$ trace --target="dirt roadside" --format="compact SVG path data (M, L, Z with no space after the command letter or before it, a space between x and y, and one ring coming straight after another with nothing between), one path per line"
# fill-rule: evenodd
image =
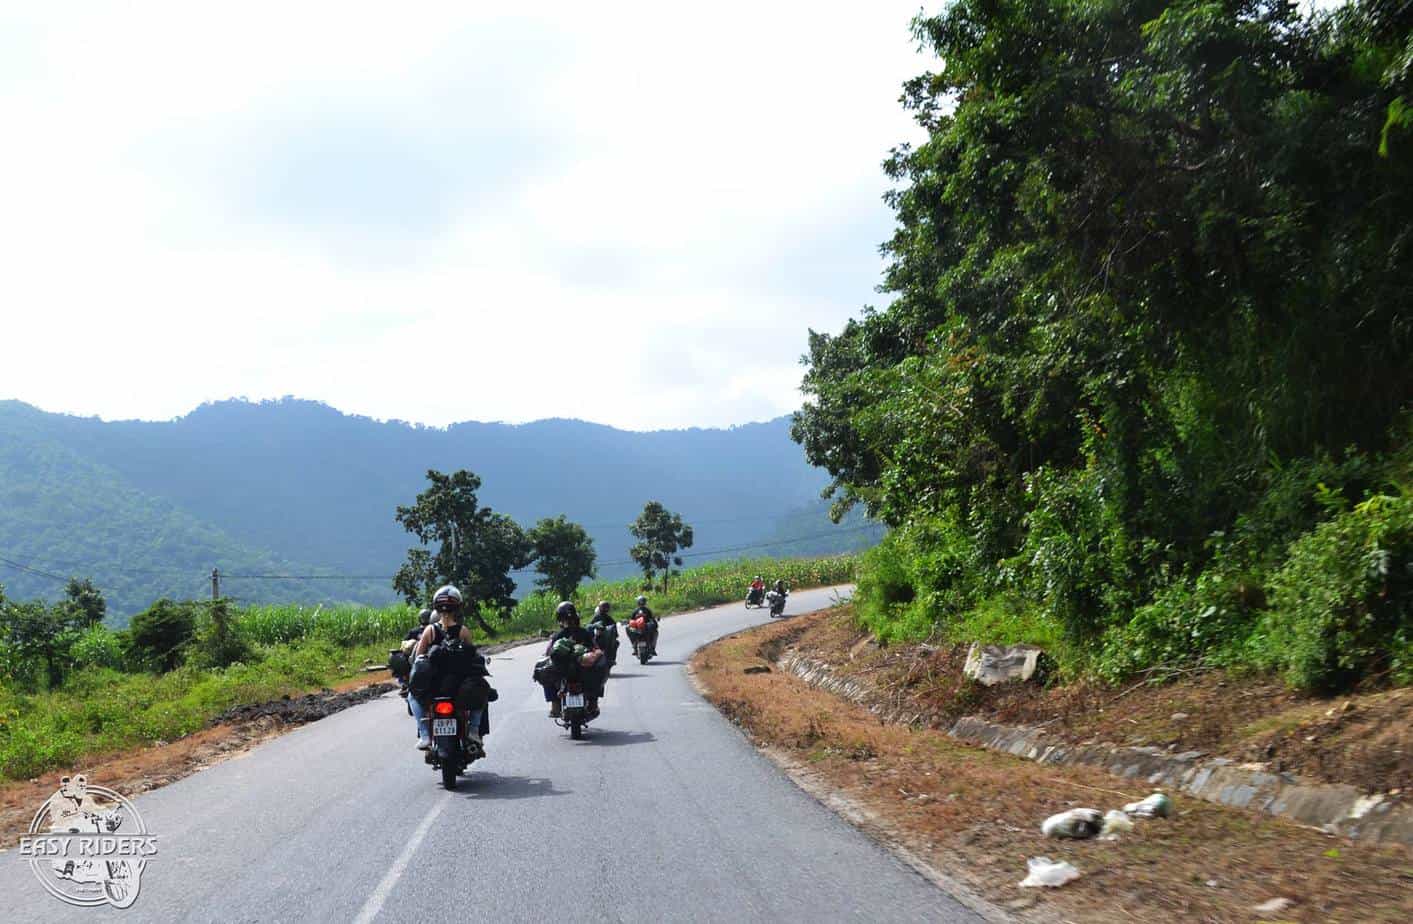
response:
M946 728L963 715L978 715L999 723L1044 727L1047 735L1075 744L1110 743L1135 746L1155 746L1178 752L1195 750L1245 763L1262 763L1270 772L1291 772L1313 780L1354 785L1373 793L1413 792L1413 689L1365 692L1328 699L1294 693L1275 678L1215 671L1173 671L1160 683L1140 682L1116 688L1082 682L1044 687L1034 684L1008 684L987 688L972 683L963 677L967 645L898 645L881 648L855 626L846 609L831 619L812 620L792 645L804 655L829 664L831 673L886 692L886 702L868 703L921 716L924 724Z
M1413 921L1413 859L1405 850L1362 846L1266 817L1178 796L1174 818L1137 822L1136 830L1113 842L1052 840L1042 836L1038 824L1049 815L1074 807L1115 808L1149 794L1129 781L1088 769L1045 766L958 744L938 729L885 724L866 709L808 685L774 668L774 656L818 627L838 631L840 614L828 612L733 635L700 651L692 668L707 697L827 804L844 804L868 832L933 868L944 883L952 882L1020 920L1099 922L1172 919L1187 921ZM1021 889L1027 858L1039 855L1071 862L1084 875L1061 889ZM1256 908L1279 898L1291 902L1278 912L1261 912Z

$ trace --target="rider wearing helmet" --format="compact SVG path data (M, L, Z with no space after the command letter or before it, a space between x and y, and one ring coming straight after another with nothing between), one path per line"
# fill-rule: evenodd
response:
M647 596L639 595L636 599L636 607L632 615L632 620L642 616L644 620L642 631L634 630L631 626L627 630L631 640L641 638L645 640L650 652L655 655L658 635L658 622L648 604Z
M593 635L588 630L580 625L580 617L574 604L569 601L562 601L556 608L555 617L561 628L549 640L546 650L547 655L553 656L555 645L561 639L568 639L575 644L591 650L595 647ZM550 717L559 717L561 710L558 694L558 680L552 683L548 682L542 683L546 701L551 704ZM585 675L586 685L591 689L586 689L586 706L590 715L597 714L598 684L594 683L593 678ZM570 665L569 669L573 670L574 666Z
M603 651L608 670L616 663L616 655L619 645L616 622L611 615L611 602L602 599L596 606L588 627L595 640L596 647Z
M408 682L411 665L411 658L417 643L431 619L432 610L424 607L419 614L419 625L408 631L397 652L391 652L389 668L399 684L399 695L405 698L408 694Z
M467 714L468 745L483 752L482 736L489 731L487 702L495 696L485 679L486 671L462 615L464 600L458 588L446 584L434 593L433 608L438 619L424 629L415 649L418 661L429 657L436 663L436 649L446 650L458 643L463 649L462 663L469 662L479 664L481 669L471 672L451 671L434 679L435 690L454 697L458 709ZM427 750L431 745L425 710L426 704L413 695L408 704L418 701L413 713L418 721L419 738L418 749ZM463 652L466 648L470 649L468 658Z
M750 585L747 601L757 606L762 603L765 591L765 583L761 575L756 575Z

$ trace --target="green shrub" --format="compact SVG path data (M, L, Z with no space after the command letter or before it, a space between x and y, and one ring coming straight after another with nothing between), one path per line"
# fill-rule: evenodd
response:
M141 668L160 671L170 671L180 663L186 647L193 637L196 624L196 603L189 601L179 602L163 599L153 604L149 609L134 616L129 625L129 652L131 661Z
M197 626L194 642L188 655L188 662L196 667L217 668L249 660L253 657L253 647L235 630L226 600L218 600L211 603Z
M124 657L123 646L118 636L99 623L92 626L80 634L75 640L70 650L70 655L75 669L81 671L102 668L117 669L123 667Z
M1413 504L1408 497L1379 494L1321 525L1291 545L1287 561L1270 579L1271 608L1250 641L1252 658L1259 664L1280 670L1294 687L1325 692L1343 690L1372 675L1387 673L1398 683L1413 682Z

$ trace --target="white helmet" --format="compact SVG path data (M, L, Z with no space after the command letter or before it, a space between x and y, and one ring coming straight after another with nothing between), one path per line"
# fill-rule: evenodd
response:
M460 609L463 604L463 596L457 587L448 584L443 586L436 591L433 598L433 609L440 611Z

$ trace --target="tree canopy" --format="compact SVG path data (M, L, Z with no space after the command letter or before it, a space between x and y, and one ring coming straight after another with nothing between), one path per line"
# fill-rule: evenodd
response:
M928 133L925 142L897 148L887 162L898 227L885 245L887 309L866 311L835 334L811 332L803 386L808 398L792 429L810 461L831 471L837 513L861 502L933 562L912 590L935 621L1003 592L1059 621L1073 638L1095 638L1125 621L1170 585L1190 582L1239 536L1245 546L1222 559L1231 571L1275 568L1286 544L1317 521L1316 482L1358 498L1378 484L1379 460L1406 444L1405 416L1413 386L1413 147L1399 122L1410 75L1410 6L1366 1L1313 17L1284 2L1122 2L1111 0L956 0L935 16L915 19L915 36L942 64L905 85L904 102Z
M567 520L566 516L562 514L556 517L541 519L527 534L533 548L534 567L541 576L536 583L540 588L553 590L561 599L570 599L581 581L594 575L596 556L591 537L581 525Z
M409 550L407 559L394 578L394 589L411 604L429 603L436 586L449 583L459 587L473 615L481 604L506 614L515 606L515 584L510 572L528 567L534 550L524 531L511 518L480 505L477 496L482 481L471 471L459 470L449 475L429 469L426 476L431 486L419 494L412 506L398 506L395 518L425 546ZM424 547L436 543L435 551Z
M639 541L630 549L630 555L643 571L646 580L650 585L656 572L662 572L664 592L673 567L682 565L682 558L676 554L681 549L690 548L693 543L693 531L691 526L684 523L680 514L673 513L658 501L649 501L635 522L629 526L630 533Z

